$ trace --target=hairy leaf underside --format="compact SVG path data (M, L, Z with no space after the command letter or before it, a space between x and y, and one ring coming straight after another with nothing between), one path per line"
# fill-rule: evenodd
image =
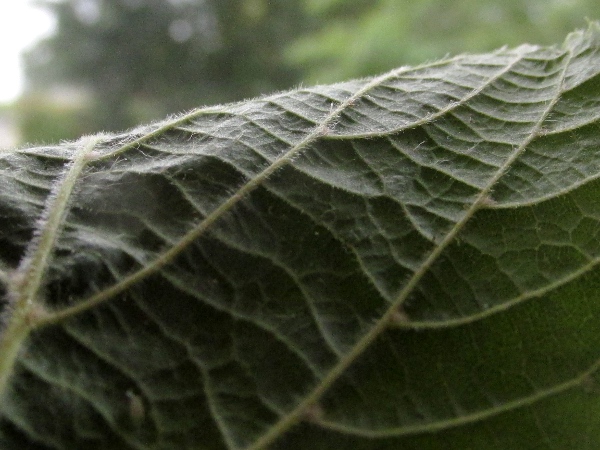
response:
M573 33L561 47L544 48L528 46L481 55L460 56L413 68L401 68L375 78L291 91L242 103L201 109L117 136L99 135L55 146L0 151L0 282L3 323L0 338L0 449L304 449L413 450L600 449L600 30L593 24L588 31Z

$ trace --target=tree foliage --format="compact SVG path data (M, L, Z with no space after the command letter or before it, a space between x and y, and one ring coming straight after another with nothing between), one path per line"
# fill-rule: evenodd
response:
M92 95L78 111L93 110L93 120L88 117L74 133L104 130L119 130L153 118L158 118L203 104L211 104L241 99L290 86L299 79L299 71L285 64L282 57L283 45L308 28L311 23L296 0L221 0L217 1L163 0L73 0L60 2L48 1L44 2L57 19L57 32L30 52L26 60L30 96L71 86ZM39 122L35 121L26 127L31 138Z
M305 69L305 78L319 82L331 82L385 71L404 64L412 64L441 57L449 53L488 51L506 45L517 45L523 42L535 44L550 44L559 40L570 30L584 25L584 18L600 18L600 3L594 0L553 1L539 0L461 0L449 2L440 0L420 0L408 2L397 0L378 0L372 3L361 0L332 0L326 1L312 0L306 2L307 11L319 17L326 17L317 30L299 38L291 47L290 59Z

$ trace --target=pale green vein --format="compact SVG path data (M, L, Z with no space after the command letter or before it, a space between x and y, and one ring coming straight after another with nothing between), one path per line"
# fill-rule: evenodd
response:
M45 209L34 233L35 237L31 242L15 274L16 284L13 288L19 297L19 301L33 301L42 283L42 279L47 268L50 256L53 251L55 242L62 228L62 224L65 217L74 187L87 161L86 157L103 137L94 135L82 143L82 149L77 153L64 178L56 184L57 189L49 195Z
M532 298L540 297L557 289L564 285L579 278L600 264L600 258L594 258L587 263L576 270L563 277L556 280L540 288L524 292L517 296L481 311L461 317L441 320L419 320L400 322L394 323L394 327L398 328L419 330L432 329L449 328L471 323L476 322L509 309L526 301Z
M314 420L314 424L327 429L351 435L370 438L398 437L424 433L430 433L460 426L472 424L506 412L532 405L553 396L558 395L572 389L581 389L586 383L600 368L600 360L593 364L591 368L576 376L562 383L551 386L546 389L542 389L529 396L506 402L494 407L430 423L400 426L378 430L360 429L324 419Z
M180 278L170 274L165 271L162 275L167 280L177 289L186 294L209 305L217 310L228 314L237 320L246 322L264 332L271 335L278 341L282 343L300 360L307 366L316 379L322 374L322 370L316 366L296 344L276 328L267 322L261 320L257 320L248 315L243 314L233 308L225 307L221 304L212 300L206 296L200 294L200 292L181 282ZM316 314L309 305L307 308L313 317L313 321L317 322ZM334 345L326 341L331 348L333 353L337 353ZM315 327L319 330L322 329L319 323L315 323ZM138 301L138 306L147 313L144 307ZM160 319L153 318L156 323L160 325ZM301 293L307 296L304 290L300 289ZM182 345L185 343L178 342Z
M541 418L540 418L539 414L536 413L536 411L532 411L533 417L534 417L534 421L542 437L542 439L547 448L551 449L555 447L554 443L553 442L545 428L543 427Z
M195 118L205 114L219 113L224 112L213 107L208 108L195 109L172 120L166 121L158 126L153 131L145 133L138 138L132 140L122 145L113 151L104 153L92 154L90 160L98 161L111 158L136 147L155 137L159 137L160 136L181 124L185 123Z
M29 332L37 322L43 320L48 313L38 297L45 273L58 236L61 230L71 197L77 181L87 162L87 156L104 136L86 137L81 143L81 148L76 154L70 165L65 171L65 177L56 183L56 189L49 195L43 215L37 224L35 235L27 249L26 254L16 271L11 277L8 287L8 293L10 318L0 337L0 397L4 393L6 386L22 344Z
M536 196L532 196L526 200L518 201L495 201L491 204L485 206L486 209L500 210L507 209L512 209L522 207L533 206L539 203L560 197L575 191L579 188L599 179L600 179L600 172L590 176L584 176L578 182L570 183L565 187L561 189L557 189L550 193ZM583 151L588 151L591 149L586 149Z
M330 371L326 377L286 416L285 416L253 444L247 450L258 450L266 448L297 422L301 420L306 411L313 405L317 403L325 392L372 343L389 325L393 320L394 314L418 284L444 250L455 238L489 195L493 187L502 177L527 147L560 97L567 69L573 53L569 52L568 58L566 58L554 98L550 101L531 131L529 136L518 146L512 154L499 169L463 216L441 241L438 247L433 250L421 266L408 281L396 299L382 317Z
M596 112L596 114L585 116L585 118L577 121L573 120L568 125L557 127L550 129L544 129L540 130L540 135L541 137L558 135L568 133L572 133L579 129L595 124L600 120L600 113ZM596 77L598 74L595 74ZM600 101L599 104L600 107Z
M217 398L218 396L215 392L210 381L210 376L207 370L199 366L202 376L202 384L207 404L217 428L221 434L227 448L235 448L234 440L229 431L226 423L223 419L218 409L218 403Z
M28 363L25 359L22 364L34 375L45 382L49 385L57 387L61 390L69 392L86 402L88 407L101 417L102 417L107 425L115 435L127 442L134 450L146 450L146 446L141 446L132 439L131 436L127 435L115 420L114 411L109 408L101 407L103 402L89 394L85 387L71 380L65 380L58 377L50 376L48 371ZM48 435L40 436L40 441L47 443ZM28 433L36 435L35 429L30 429L26 428ZM126 394L124 391L123 396L124 402L126 399ZM8 421L14 418L7 417ZM58 445L57 448L62 448Z
M365 263L364 259L358 251L355 246L351 245L344 249L352 255L354 260L360 268L362 273L371 286L378 292L381 297L387 300L389 298L387 294L382 288L380 284L369 268ZM305 211L298 203L281 195L276 191L267 187L267 189L273 196L295 208L310 217L313 222L326 229L334 239L341 243L344 241L343 236L339 234L339 230L327 223L320 223L310 211ZM421 236L428 240L432 241L433 237L424 233L418 228L418 224L414 222L413 218L409 213L404 203L396 202L403 211L409 221ZM377 223L377 228L382 236L386 235ZM401 263L402 269L412 269ZM311 176L309 173L307 176Z

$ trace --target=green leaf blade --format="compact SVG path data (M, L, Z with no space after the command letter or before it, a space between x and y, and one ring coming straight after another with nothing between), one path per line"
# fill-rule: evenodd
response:
M72 143L57 148L18 150L0 154L1 183L2 281L9 300L16 296L29 240L43 232L43 208L54 214L56 238L36 278L26 281L30 310L13 303L4 307L8 328L19 320L32 330L14 366L5 364L10 380L0 402L0 443L10 450L19 438L44 448L137 448L257 449L272 445L284 448L350 448L433 448L443 442L451 448L533 448L541 442L563 448L600 442L596 433L598 344L596 300L599 216L597 196L598 29L572 36L562 48L522 47L479 56L463 56L415 68L402 68L380 77L290 92L234 105L205 109L118 136L102 136L83 162L64 201L52 203L51 194L80 147ZM503 433L521 422L523 433L507 438Z

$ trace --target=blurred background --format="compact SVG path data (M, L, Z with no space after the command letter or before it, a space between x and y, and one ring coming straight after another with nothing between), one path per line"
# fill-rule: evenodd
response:
M162 0L33 0L27 9L14 9L27 1L4 1L0 9L2 52L26 47L20 54L21 68L16 80L0 79L6 94L0 100L0 148L26 143L51 143L98 131L116 131L199 106L234 101L304 85L329 83L383 72L402 65L426 62L449 54L489 51L505 45L561 43L568 31L588 26L586 20L600 19L600 2L596 0ZM8 61L3 70L6 78L9 71Z

